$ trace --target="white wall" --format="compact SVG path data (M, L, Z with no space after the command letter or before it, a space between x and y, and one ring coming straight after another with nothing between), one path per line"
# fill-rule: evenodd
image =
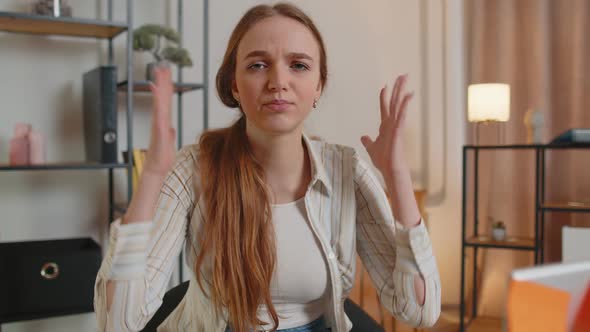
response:
M421 0L323 1L303 0L297 2L316 22L327 44L330 75L327 90L306 125L309 133L319 135L332 142L353 146L367 156L359 140L363 134L375 135L379 124L378 93L381 86L397 74L410 73L409 87L417 93L410 107L405 144L416 184L432 193L429 208L430 229L443 281L443 303L458 303L460 227L460 147L463 141L463 107L462 0L433 1ZM106 63L106 43L93 40L20 35L0 33L0 97L3 109L0 124L0 163L8 160L8 143L15 121L30 122L49 138L48 159L54 161L83 159L81 123L81 74L99 63ZM0 241L43 239L91 235L100 241L105 241L107 171L81 171L77 172L0 172L0 209L7 218L0 218ZM210 3L210 84L214 87L214 77L234 25L247 8L262 1L246 0L239 1L217 0ZM185 42L196 65L184 72L185 81L200 82L202 73L202 1L185 0ZM95 324L93 313L3 325L3 331L70 331L90 330ZM134 18L136 26L148 22L168 23L175 27L176 1L141 0L135 2ZM196 92L184 95L184 143L193 142L202 127L202 93ZM135 96L134 145L145 147L148 141L149 96ZM226 126L236 114L223 107L212 89L210 95L210 127ZM93 2L71 1L75 15L89 18L106 17L106 0ZM121 78L125 75L124 35L115 40L115 56ZM124 95L120 95L120 149L126 149ZM20 0L5 0L0 3L0 10L22 11L26 9ZM149 57L136 53L134 74L141 77ZM125 198L124 170L117 170L117 198ZM125 0L114 0L116 20L125 20ZM443 136L445 119L448 124L445 149ZM447 167L442 167L446 150Z

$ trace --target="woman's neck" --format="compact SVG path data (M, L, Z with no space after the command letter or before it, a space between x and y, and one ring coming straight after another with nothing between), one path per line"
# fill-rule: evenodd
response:
M271 198L273 204L277 204L289 202L295 200L303 195L311 178L311 168L309 159L304 142L302 140L302 130L297 130L287 134L273 135L269 135L247 124L247 135L254 155L265 171L265 179L267 183L272 191L274 198Z

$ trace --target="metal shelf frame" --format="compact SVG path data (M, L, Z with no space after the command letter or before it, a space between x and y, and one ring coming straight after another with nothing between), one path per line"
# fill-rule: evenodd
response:
M108 65L114 65L113 39L126 32L126 80L117 84L117 90L121 93L126 93L126 108L125 113L126 119L127 151L133 151L133 104L134 93L141 92L149 92L147 81L134 80L133 73L133 35L134 25L133 12L134 0L126 0L126 22L113 22L113 0L106 0L108 20L96 20L66 17L56 17L12 12L0 11L0 32L19 33L37 35L54 35L84 38L108 39ZM112 222L116 213L125 213L126 207L114 202L114 169L127 169L127 201L131 201L133 193L132 179L133 169L133 161L130 157L126 163L107 164L80 162L65 162L20 166L0 164L0 171L60 171L83 170L108 170L108 214L109 218L108 225ZM203 83L183 83L183 68L177 67L177 80L175 87L178 114L177 125L177 148L180 149L183 145L182 139L183 135L183 94L192 91L203 91L203 130L208 129L209 125L209 83L209 0L203 0ZM177 0L178 17L177 28L182 46L183 24L183 0ZM10 320L0 320L0 332L2 328L2 323L17 321L23 321L41 318L40 314L16 317ZM179 259L179 274L182 279L182 253ZM61 312L60 315L78 314L80 311Z
M0 11L0 31L28 34L41 35L53 35L77 37L98 38L113 38L128 30L130 26L125 22L115 22L110 19L107 21L68 17L57 17L24 13Z
M464 332L466 328L465 314L466 310L465 292L466 270L466 249L471 247L473 251L472 278L472 308L470 320L477 319L477 254L479 248L518 250L531 251L534 255L534 264L544 263L544 252L543 247L545 223L545 213L550 212L590 213L590 204L548 203L545 199L546 161L546 152L554 150L590 150L590 145L586 144L566 145L544 145L538 144L532 145L516 144L514 145L464 145L462 157L462 226L460 296L460 331ZM535 153L535 213L534 238L522 238L518 241L513 241L509 238L505 241L481 240L482 236L478 233L478 199L479 153L485 150L527 150ZM473 234L467 236L467 207L468 203L467 190L469 184L467 170L469 153L473 153L473 221Z

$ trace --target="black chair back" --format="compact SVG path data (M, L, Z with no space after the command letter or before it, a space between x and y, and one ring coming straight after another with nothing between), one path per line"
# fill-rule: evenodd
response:
M189 283L190 282L186 281L166 292L161 306L141 332L155 332L157 328L177 306L185 295L188 289ZM354 326L350 332L384 332L384 329L361 308L355 303L349 299L346 299L344 305L344 310Z

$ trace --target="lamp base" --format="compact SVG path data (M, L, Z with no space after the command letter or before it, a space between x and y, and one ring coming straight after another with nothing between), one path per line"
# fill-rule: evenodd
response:
M473 145L480 145L479 138L479 132L481 124L485 125L489 125L493 123L497 125L497 136L498 144L504 144L505 141L504 136L504 127L500 124L502 124L501 121L487 120L485 121L479 121L475 122L475 127L474 125L475 135L474 133L475 140L475 144Z

